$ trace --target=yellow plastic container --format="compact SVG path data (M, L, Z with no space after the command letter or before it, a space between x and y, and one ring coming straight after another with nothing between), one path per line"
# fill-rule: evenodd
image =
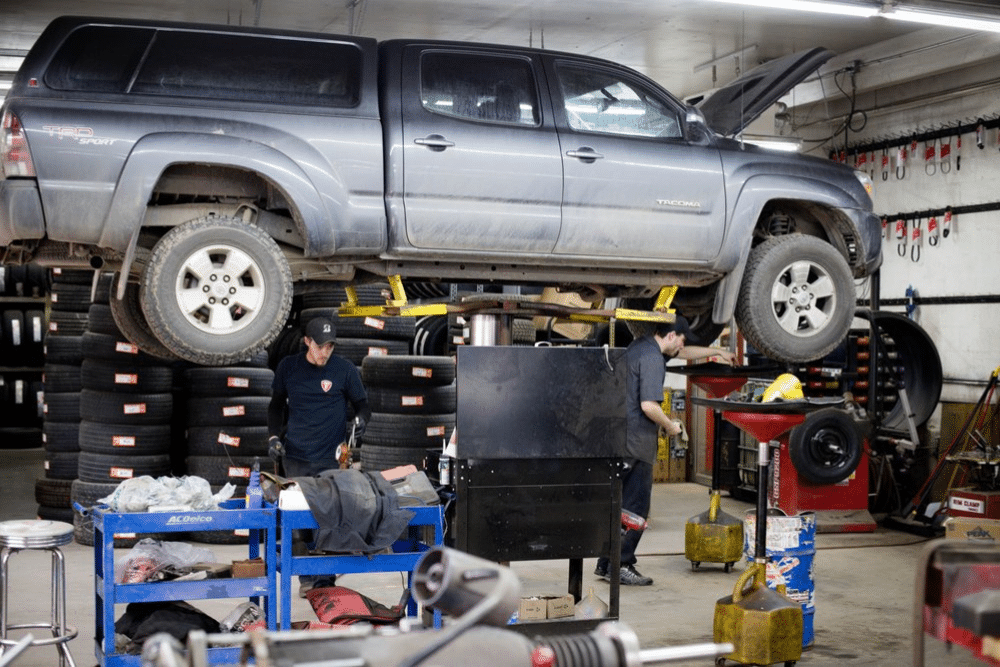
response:
M711 497L709 510L689 519L685 527L685 556L692 564L692 569L697 569L701 562L724 563L726 573L742 556L744 535L743 530L743 522L720 510L721 496L720 491L713 491Z
M789 664L801 659L802 649L803 617L801 605L790 600L779 592L766 587L765 564L756 562L749 565L737 581L732 595L717 600L715 610L713 636L715 642L731 642L736 649L723 658L747 665L770 665L778 663Z

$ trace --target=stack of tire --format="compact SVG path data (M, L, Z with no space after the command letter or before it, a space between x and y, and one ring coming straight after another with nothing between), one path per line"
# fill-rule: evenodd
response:
M0 264L0 323L0 414L4 415L0 423L0 448L35 448L41 446L42 405L41 400L41 378L42 354L45 329L44 297L47 286L46 271L34 265L9 266Z
M361 469L368 471L380 471L403 465L413 464L421 470L427 449L440 449L450 436L455 427L456 398L455 363L451 356L431 356L403 355L399 356L368 356L362 363L362 379L365 385L372 414L361 449Z
M81 346L82 351L79 436L80 450L78 477L71 489L72 500L87 508L110 493L124 480L146 475L156 478L172 473L171 455L174 371L172 362L147 354L124 337L114 319L108 301L109 283L102 283L97 299L89 308L88 327L82 337ZM75 540L82 544L93 545L92 521L78 513L74 516ZM115 536L115 546L128 546L141 536Z
M272 464L268 456L267 408L270 401L273 371L267 367L267 354L262 354L242 365L225 367L192 367L185 371L187 453L185 473L206 479L216 492L229 482L236 487L234 497L244 496L254 461L259 460L262 470L268 470ZM232 544L246 542L246 532L196 531L189 534L192 541L217 544Z
M39 518L73 523L74 515L71 505L71 487L78 475L82 346L82 336L86 329L94 271L59 269L52 269L50 301L51 305L44 345L43 387L44 399L42 437L45 456L44 477L35 481L35 492Z

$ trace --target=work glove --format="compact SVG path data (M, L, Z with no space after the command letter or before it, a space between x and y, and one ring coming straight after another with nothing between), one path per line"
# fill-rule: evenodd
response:
M354 431L355 439L359 440L364 434L367 426L367 422L364 418L360 416L355 416L355 426Z
M284 448L283 444L278 436L271 436L268 441L268 456L274 461L279 463L284 455Z

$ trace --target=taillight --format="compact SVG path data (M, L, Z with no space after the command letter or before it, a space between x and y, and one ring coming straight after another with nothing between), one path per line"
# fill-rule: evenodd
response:
M19 120L12 112L8 111L4 114L0 128L0 166L4 176L21 176L32 177L36 176L24 130Z

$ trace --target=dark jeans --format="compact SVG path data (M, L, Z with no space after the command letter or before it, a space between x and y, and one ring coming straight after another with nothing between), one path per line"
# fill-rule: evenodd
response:
M651 496L653 480L653 468L652 464L636 459L625 459L622 481L622 508L630 511L644 518L648 518L651 504ZM635 553L643 531L630 530L622 537L621 550L621 566L634 565L637 561ZM597 566L600 570L606 571L609 565L608 558L599 558Z

